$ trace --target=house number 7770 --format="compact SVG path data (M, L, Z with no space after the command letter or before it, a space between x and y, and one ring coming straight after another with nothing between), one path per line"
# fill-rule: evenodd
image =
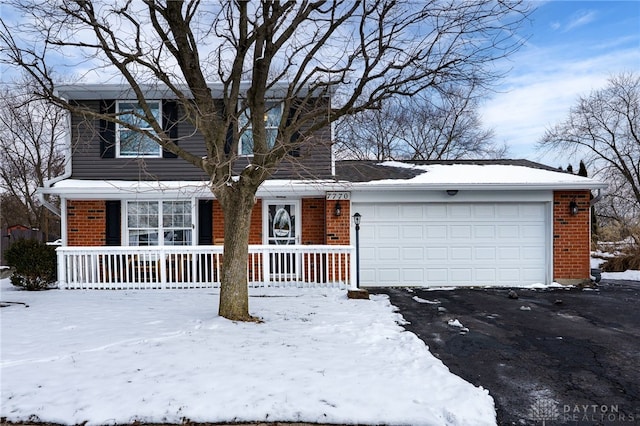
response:
M350 198L350 192L327 192L326 195L326 200L349 200Z

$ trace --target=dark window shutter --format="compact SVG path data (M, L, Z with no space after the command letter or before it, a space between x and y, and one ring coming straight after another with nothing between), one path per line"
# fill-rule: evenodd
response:
M115 158L115 145L116 141L115 128L115 123L105 120L100 120L99 127L100 149L100 156L103 158ZM116 106L115 100L100 100L100 114L115 114Z
M106 228L105 226L106 242L105 240L107 246L121 246L121 200L108 200L105 207L106 219Z
M164 100L162 105L163 119L163 128L173 142L177 144L178 136L178 105L176 101L170 100ZM163 158L177 158L177 155L163 149Z
M213 241L213 225L212 214L213 200L198 200L198 245L212 245Z

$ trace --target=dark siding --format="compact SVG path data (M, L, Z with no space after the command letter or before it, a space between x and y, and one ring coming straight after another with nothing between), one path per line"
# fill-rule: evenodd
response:
M72 177L76 179L150 180L200 180L208 178L203 171L179 158L163 158L138 160L133 158L102 158L101 153L100 121L96 120L86 122L76 115L73 119L74 136L73 141ZM314 133L301 148L282 162L272 178L281 179L314 178L326 179L331 178L331 157L330 128ZM198 156L207 155L202 135L194 130L193 126L187 122L179 122L177 136L180 146ZM247 164L249 160L240 158L236 163L235 170L238 174ZM99 111L101 101L84 101L82 104Z

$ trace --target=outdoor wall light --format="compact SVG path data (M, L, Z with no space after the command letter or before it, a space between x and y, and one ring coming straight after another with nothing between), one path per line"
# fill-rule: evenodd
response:
M342 211L341 210L341 205L339 201L337 201L335 205L334 214L337 217L341 216Z
M450 189L445 192L450 196L455 196L458 192L458 190Z
M579 211L578 205L574 198L569 204L569 208L571 216L572 215L577 215Z

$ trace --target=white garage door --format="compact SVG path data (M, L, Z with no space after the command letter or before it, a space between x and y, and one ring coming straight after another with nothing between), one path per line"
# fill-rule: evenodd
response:
M482 286L486 285L501 286L521 285L546 282L546 209L544 203L404 203L394 204L372 203L353 203L352 212L359 212L362 216L360 236L360 282L362 286Z

